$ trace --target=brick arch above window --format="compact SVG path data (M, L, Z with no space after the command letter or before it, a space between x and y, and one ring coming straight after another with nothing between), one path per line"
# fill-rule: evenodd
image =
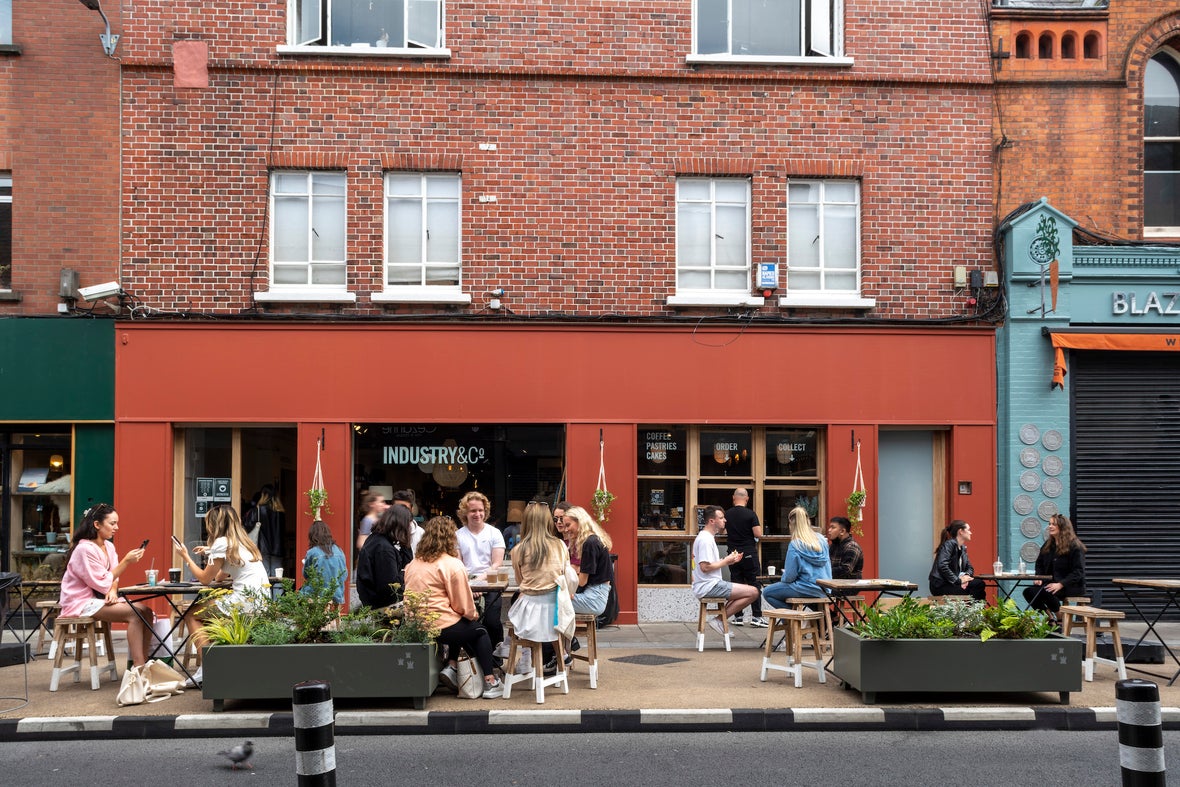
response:
M681 157L673 160L673 170L678 175L737 176L748 176L758 168L755 159L731 158L693 157Z
M339 152L309 151L273 151L268 153L267 160L268 167L282 169L296 169L319 170L329 169L338 170L346 169L348 164L348 154Z
M1176 12L1158 20L1145 30L1128 50L1125 69L1125 83L1127 87L1141 91L1146 65L1149 60L1172 39L1180 36L1180 12Z

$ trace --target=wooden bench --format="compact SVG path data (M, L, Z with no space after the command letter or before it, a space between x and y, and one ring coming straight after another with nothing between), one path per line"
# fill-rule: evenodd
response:
M728 618L725 612L729 599L724 597L703 597L698 599L699 603L699 609L697 639L697 646L698 652L703 652L707 622L709 613L715 610L720 618L725 648L727 652L731 651L731 633Z
M772 609L765 612L769 624L759 680L766 682L768 670L781 670L793 677L795 687L802 687L802 672L804 668L815 668L821 683L826 683L823 656L825 649L823 634L826 619L830 630L830 622L826 610L792 609ZM786 665L773 663L775 633L782 633L786 654ZM802 662L802 649L807 638L814 655L814 662L806 663Z
M553 677L544 678L544 669L543 643L517 638L510 625L508 632L510 645L508 658L505 663L507 667L503 677L504 690L503 699L511 699L511 688L516 682L531 681L536 693L537 704L544 704L544 690L546 686L562 685L564 693L569 694L568 674L564 660L564 648L560 637L551 643L556 657L557 671ZM527 648L531 653L532 664L529 671L523 674L515 673L520 648Z
M57 692L61 675L75 673L74 682L79 682L81 677L81 662L84 649L88 649L91 687L93 691L100 689L100 673L110 671L111 680L118 680L119 674L115 660L110 625L103 621L90 617L66 617L58 616L55 622L55 655L51 677L50 692ZM74 663L67 667L62 667L68 643L73 645ZM104 643L106 664L100 669L98 663L98 638Z
M1116 667L1119 679L1127 679L1127 673L1123 653L1118 621L1125 618L1125 613L1083 605L1063 605L1059 611L1063 635L1069 636L1075 620L1080 621L1085 627L1086 638L1083 664L1085 681L1093 682L1094 662L1110 664ZM1115 659L1096 657L1096 636L1099 631L1109 631L1112 636Z
M597 615L586 613L581 613L575 615L575 633L579 630L584 630L586 642L581 652L571 652L570 656L574 660L587 662L591 688L596 690L598 675L597 642L596 638L597 630Z

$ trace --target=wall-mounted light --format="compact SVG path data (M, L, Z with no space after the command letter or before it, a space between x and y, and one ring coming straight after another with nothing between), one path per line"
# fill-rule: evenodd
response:
M61 470L64 465L64 460L62 456L54 453L50 458L49 463L52 470Z
M88 9L99 13L105 26L105 32L99 36L105 53L108 57L113 57L120 37L119 35L111 33L110 24L106 16L101 7L100 0L80 0L78 1Z

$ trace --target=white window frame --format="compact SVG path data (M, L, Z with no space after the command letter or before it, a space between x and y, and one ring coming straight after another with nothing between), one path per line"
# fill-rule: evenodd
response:
M269 261L269 291L255 293L255 300L281 302L339 302L352 303L356 301L356 295L347 290L347 173L340 170L273 170L269 177L269 238L270 242ZM341 199L343 214L341 218L342 247L345 259L314 259L315 214L316 206L314 183L316 177L329 174L345 178L345 193ZM309 259L305 261L286 261L275 263L277 213L275 207L276 197L306 197L307 217L307 246ZM343 265L345 269L345 281L339 284L312 283L312 274L316 265ZM307 284L275 283L275 264L289 266L306 265ZM287 176L300 175L305 176L307 188L300 192L277 192L278 176Z
M676 179L675 198L677 230L676 251L676 294L667 298L667 305L676 307L699 306L762 306L765 298L751 294L752 246L751 240L752 226L752 193L750 177L681 176ZM717 209L719 205L736 203L718 199L716 195L718 182L732 183L739 182L744 185L745 237L744 261L745 283L744 288L682 288L679 284L679 277L682 270L709 271L711 282L719 271L735 272L738 266L718 266L716 243ZM709 236L711 240L708 266L687 266L680 261L679 224L680 205L687 204L707 204L710 209ZM681 186L689 182L706 182L709 186L709 197L703 200L682 198Z
M12 5L12 0L0 0L0 45L12 45L14 42L13 38L12 21L13 10Z
M698 0L692 0L692 51L686 58L687 63L797 65L846 67L854 64L853 58L844 56L844 0L811 0L810 10L806 0L802 4L801 35L807 41L800 40L801 49L813 51L817 54L789 55L753 55L733 54L732 35L729 48L731 52L702 54L697 51L699 27ZM732 19L733 3L743 0L727 0L728 18Z
M442 172L413 172L396 171L384 173L384 225L383 290L371 294L371 300L378 303L417 302L426 303L469 304L472 300L471 296L462 292L463 256L462 221L462 178L460 173ZM420 260L416 263L391 263L392 250L389 229L392 210L394 202L412 202L418 205ZM456 260L432 260L428 259L430 214L431 205L453 205L456 210L456 233L457 251ZM399 196L391 194L390 184L393 178L419 177L420 187L417 196ZM458 268L458 280L455 284L437 285L427 284L431 268ZM419 275L419 284L390 284L390 271L395 268L408 269L417 267ZM457 188L454 196L432 196L428 194L430 180L454 180Z
M857 179L837 178L791 178L787 183L788 229L790 233L790 185L795 184L807 184L818 185L821 190L821 197L818 203L805 203L818 206L819 233L813 241L818 244L817 257L819 264L814 266L799 266L787 256L787 291L779 299L779 307L822 307L866 309L875 307L875 300L862 297L861 230L863 191L861 182ZM855 208L855 289L827 288L823 282L828 272L825 263L825 211L828 206L846 207L853 204ZM826 194L828 185L837 183L843 185L852 184L856 189L854 202L828 200ZM801 272L819 274L821 286L817 289L799 289L792 284L793 274ZM839 270L843 273L848 272L846 267Z
M1143 157L1144 169L1142 177L1143 195L1145 201L1143 207L1144 226L1143 233L1145 238L1174 238L1180 236L1180 226L1152 225L1146 224L1147 205L1146 201L1147 197L1146 178L1148 173L1157 172L1161 173L1170 171L1164 170L1147 170L1147 145L1153 143L1173 143L1180 142L1180 138L1164 136L1149 136L1144 128L1143 137ZM1176 64L1180 64L1180 53L1170 47L1165 47L1152 58L1161 57L1168 57ZM1145 82L1143 90L1143 113L1146 118L1147 112L1147 90L1145 73ZM1173 183L1180 183L1180 173L1172 172Z
M279 54L328 56L375 57L450 58L451 52L446 46L446 0L403 0L403 29L410 31L410 16L415 4L438 3L439 20L434 41L414 41L407 32L406 46L381 45L378 31L373 32L374 40L343 45L317 44L322 37L331 37L331 0L287 0L287 44L276 47ZM374 0L374 2L386 2L390 0ZM327 30L322 24L327 20Z

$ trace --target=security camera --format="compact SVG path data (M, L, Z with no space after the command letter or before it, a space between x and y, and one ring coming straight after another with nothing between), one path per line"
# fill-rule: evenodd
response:
M79 288L78 293L81 298L86 301L94 301L113 296L121 295L123 291L119 282L114 281L106 283Z

